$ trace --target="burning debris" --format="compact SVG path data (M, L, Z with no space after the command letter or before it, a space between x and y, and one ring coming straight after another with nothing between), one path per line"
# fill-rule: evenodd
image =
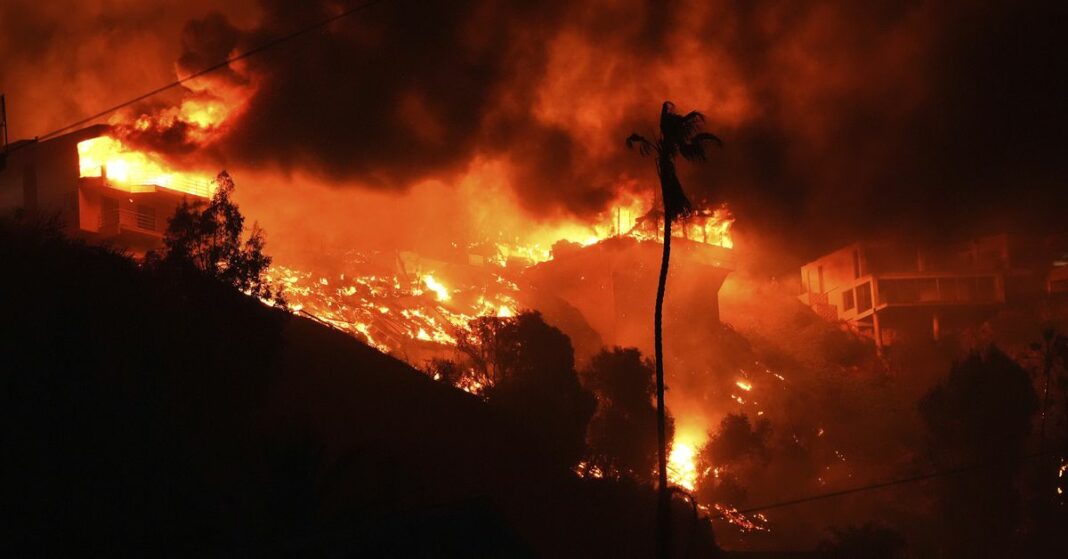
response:
M456 330L466 328L469 321L481 316L513 316L516 312L515 296L519 286L500 275L505 270L478 270L467 283L459 282L448 287L440 272L427 272L421 268L423 261L411 254L366 254L351 252L346 255L346 271L327 277L281 265L274 266L270 273L272 280L280 284L292 311L309 316L361 339L381 351L399 356L419 367L430 355L453 348L457 343Z
M456 345L457 329L464 330L472 319L485 316L508 317L525 308L537 308L537 303L528 291L534 290L544 275L535 268L548 264L561 254L572 255L576 250L597 251L596 244L626 241L637 245L655 242L642 227L635 225L620 236L612 226L601 224L586 226L576 225L559 230L572 237L556 239L551 250L545 244L478 243L470 244L457 261L449 262L425 258L411 252L381 253L361 253L350 251L335 259L345 271L328 277L281 264L273 267L272 276L283 284L283 292L295 311L306 314L359 337L380 350L400 356L418 367L432 350L431 343L444 352ZM702 230L713 234L700 237L710 240L709 246L720 248L732 246L730 228L733 221L723 208L696 217L691 231ZM584 245L570 239L581 239Z

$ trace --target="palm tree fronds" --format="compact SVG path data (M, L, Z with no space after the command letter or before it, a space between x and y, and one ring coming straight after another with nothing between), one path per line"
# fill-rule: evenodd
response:
M705 132L697 134L692 138L692 142L698 143L701 142L707 142L716 144L719 148L723 146L723 141L718 137L711 133Z
M679 148L679 152L687 161L704 161L707 156L705 150L704 144L709 143L714 144L719 147L723 145L722 140L716 136L710 133L699 133L687 142L680 144Z
M649 140L638 134L632 133L633 134L626 139L626 144L629 149L633 149L635 144L638 144L639 153L644 156L654 152L658 151L656 145L649 141Z
M681 125L687 137L693 136L704 122L704 115L697 111L692 111L681 118Z

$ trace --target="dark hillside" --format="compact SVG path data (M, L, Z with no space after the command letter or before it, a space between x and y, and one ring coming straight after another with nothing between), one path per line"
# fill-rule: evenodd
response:
M651 552L653 495L643 488L580 479L547 465L535 441L500 412L338 332L263 305L228 288L194 277L177 278L143 270L123 255L69 241L44 226L0 224L0 342L4 387L5 503L18 516L6 525L5 542L34 554L226 556L238 555L417 556L648 556ZM692 545L690 520L680 508L678 515L680 548ZM700 546L711 550L711 534L701 527Z

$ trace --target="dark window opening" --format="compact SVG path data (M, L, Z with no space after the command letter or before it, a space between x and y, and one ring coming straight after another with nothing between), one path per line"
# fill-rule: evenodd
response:
M857 308L858 312L866 312L872 308L872 298L871 283L867 282L857 288L856 298L857 296Z
M104 197L101 200L101 206L100 227L117 227L119 223L119 205L118 200L112 198Z
M154 207L145 205L137 205L137 226L142 229L155 231L156 227L156 210Z

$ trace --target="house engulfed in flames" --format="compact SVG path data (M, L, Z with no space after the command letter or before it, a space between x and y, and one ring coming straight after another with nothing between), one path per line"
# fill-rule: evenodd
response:
M165 164L151 155L128 149L121 140L113 137L111 126L100 124L44 141L20 140L3 147L5 163L0 171L0 211L9 214L15 211L58 218L68 234L95 242L104 242L140 255L159 245L170 218L183 200L207 199L212 193L210 178L168 170Z
M534 285L554 294L576 310L578 315L600 335L599 345L637 347L647 354L652 352L652 339L649 323L652 317L662 252L662 240L657 237L655 220L644 227L640 224L628 234L605 239L593 245L559 252L552 260L530 268L525 274ZM736 264L728 231L704 233L705 227L729 226L729 217L707 215L696 215L685 221L673 243L672 287L665 301L665 335L668 340L694 332L705 331L719 322L719 289ZM559 317L559 326L571 336L579 357L600 347L582 348L582 336L566 317Z

